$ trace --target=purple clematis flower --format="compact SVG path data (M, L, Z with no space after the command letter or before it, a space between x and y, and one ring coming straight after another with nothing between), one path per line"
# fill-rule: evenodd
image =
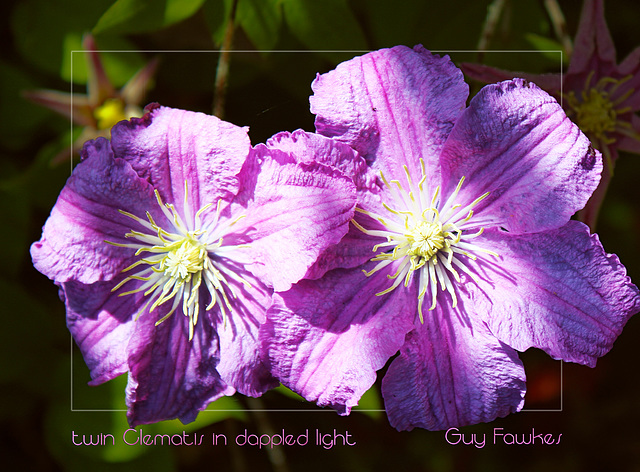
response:
M298 163L284 152L253 151L245 129L203 114L152 106L142 118L118 123L112 130L112 141L100 138L85 144L81 161L67 182L44 227L42 238L31 249L35 267L58 284L67 309L67 324L88 365L94 386L128 371L127 401L129 422L133 425L177 418L189 423L211 400L238 392L255 397L277 384L259 356L258 335L273 289L285 290L302 277L327 246L337 243L346 233L356 201L352 180L333 168L316 162Z
M316 115L317 132L354 148L360 154L339 168L353 177L360 198L349 234L337 245L326 250L317 265L330 271L313 272L286 292L276 294L260 336L274 375L303 397L346 415L375 380L377 372L395 355L381 384L390 424L403 431L418 427L434 430L489 421L523 408L526 375L516 352L537 346L554 358L594 366L597 358L608 352L630 316L640 310L640 296L617 257L605 253L597 237L584 224L568 219L584 205L598 183L602 166L601 157L553 98L533 84L519 79L485 87L465 109L468 90L460 72L447 57L436 57L420 46L411 49L400 46L352 59L314 80L310 107ZM296 144L277 135L266 146L300 155L304 144L299 136Z
M519 77L532 81L558 99L562 96L562 103L567 114L589 138L595 147L603 153L605 164L600 185L580 215L580 219L594 229L598 213L611 178L619 150L640 154L640 118L636 113L640 108L640 48L635 49L621 63L617 63L615 47L604 17L604 2L600 0L585 0L575 41L575 46L567 72L563 77L559 74L534 74L507 71L483 65L470 63L461 64L463 71L471 78L488 83Z

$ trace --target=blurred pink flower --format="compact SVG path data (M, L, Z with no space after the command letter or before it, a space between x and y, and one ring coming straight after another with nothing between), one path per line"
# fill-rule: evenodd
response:
M576 123L603 155L605 164L601 182L591 199L578 216L593 229L597 219L598 212L610 181L619 150L640 154L640 118L636 113L640 108L640 47L631 52L621 63L617 64L615 47L604 17L603 0L585 0L575 41L575 45L567 73L563 77L559 74L534 74L507 71L479 64L466 63L461 66L467 76L486 83L521 77L533 82L559 99L568 116Z
M154 59L133 75L121 89L117 90L111 82L106 73L95 43L93 36L87 34L83 39L83 48L86 52L88 61L88 78L86 94L75 94L52 90L43 90L25 91L24 96L31 101L44 106L66 117L83 128L73 144L73 150L77 155L86 141L100 137L109 137L111 129L117 122L144 115L141 105L148 90L157 66L158 61ZM65 149L54 158L53 163L57 163L69 157Z

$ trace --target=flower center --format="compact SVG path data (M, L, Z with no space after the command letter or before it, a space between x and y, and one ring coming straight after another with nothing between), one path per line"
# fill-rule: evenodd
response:
M203 270L205 258L208 258L206 246L199 241L190 236L188 236L176 242L177 247L170 250L160 263L160 268L164 267L164 274L170 277L185 279L191 274L199 273Z
M97 122L97 129L102 130L107 130L111 128L120 121L127 119L125 112L125 106L122 100L114 98L106 99L103 104L94 110L94 116Z
M138 280L139 286L118 296L123 296L141 292L148 300L138 315L146 311L150 314L159 306L173 299L169 312L156 322L156 326L166 320L181 306L183 314L189 318L189 340L193 339L194 329L197 323L200 310L200 289L203 282L209 293L211 301L205 309L210 310L217 303L226 322L226 308L232 309L227 292L236 297L229 279L250 286L250 284L226 265L224 253L247 245L223 246L221 235L243 216L227 224L218 225L221 206L220 200L213 220L202 224L201 215L213 205L208 203L192 216L187 199L188 187L185 181L184 213L189 216L184 219L171 204L164 204L157 190L154 190L158 204L170 223L168 229L164 229L155 222L150 213L146 212L148 221L119 209L120 213L138 222L147 232L131 231L124 236L138 241L134 243L124 244L105 241L111 245L135 249L135 257L144 252L152 254L141 258L121 272L127 272L139 266L145 267L122 280L111 291L116 291L129 282Z
M587 92L583 92L584 102L575 104L576 115L576 119L580 128L587 133L592 133L597 137L601 139L608 133L615 129L617 113L606 92L597 90L596 88L592 88Z
M408 256L418 256L424 259L428 259L437 253L438 250L443 248L445 240L445 235L440 223L433 223L422 220L417 223L405 236L409 244Z
M386 241L375 245L372 252L378 252L371 260L379 263L370 271L364 272L367 277L396 261L400 261L394 274L386 276L394 281L388 288L376 294L380 296L393 291L403 282L407 288L417 273L418 280L418 310L421 323L423 320L422 306L426 292L430 291L432 303L429 310L433 310L437 304L438 289L451 295L453 309L458 305L454 281L459 284L463 282L458 271L462 271L471 279L478 283L478 276L467 265L469 260L476 260L478 252L498 256L495 252L469 242L483 233L482 220L474 217L473 208L488 196L488 192L478 198L464 208L455 202L464 181L463 176L452 195L445 202L440 198L438 186L429 200L423 186L426 179L424 162L421 158L421 179L415 185L405 165L407 185L406 190L398 180L387 181L381 172L381 178L388 190L392 201L382 205L388 214L384 216L359 208L355 210L377 220L385 229L367 229L352 219L352 223L365 234L386 238Z
M581 130L594 139L598 140L605 145L614 143L616 139L609 134L613 132L628 134L632 131L629 123L618 118L622 114L630 112L632 108L619 106L633 93L633 88L614 99L613 96L622 84L631 79L631 75L618 80L611 77L601 78L595 85L590 86L595 71L591 71L586 80L584 89L578 98L573 90L566 96L569 107L567 114L572 117Z

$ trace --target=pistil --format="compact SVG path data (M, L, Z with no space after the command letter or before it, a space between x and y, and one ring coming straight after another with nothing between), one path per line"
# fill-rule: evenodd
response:
M394 282L386 289L375 295L382 296L396 289L402 282L407 288L417 272L418 278L418 310L421 323L423 319L422 305L426 292L430 291L432 301L429 311L436 308L438 289L450 293L453 309L458 305L455 284L462 283L459 270L475 282L479 281L477 276L467 265L469 260L476 260L476 253L486 253L497 257L496 253L469 242L482 234L483 228L471 222L474 215L473 208L488 196L487 192L463 208L455 202L465 178L461 178L455 190L443 204L440 198L440 190L438 186L429 200L424 185L426 179L424 162L421 158L421 177L416 185L412 179L407 167L404 167L407 181L407 189L397 180L388 181L381 172L381 177L392 198L391 202L382 204L388 215L383 216L357 207L357 211L379 221L385 229L367 229L354 220L351 221L358 229L368 235L386 238L386 241L373 246L373 252L379 252L370 260L378 262L371 271L363 271L368 277L396 261L400 261L394 273L386 276Z
M136 288L119 294L123 296L141 292L149 299L137 316L148 310L149 314L161 305L173 299L172 305L167 314L157 321L156 326L168 319L181 304L183 314L189 318L189 341L193 338L194 331L200 311L200 289L203 282L209 293L211 301L204 310L209 310L218 304L226 324L227 310L232 308L227 292L236 297L229 279L250 286L248 282L225 266L221 253L248 245L223 246L223 233L237 222L239 218L228 224L218 225L221 209L221 200L218 203L214 219L203 226L201 217L213 204L208 204L198 210L195 215L191 212L187 198L189 185L185 182L185 194L183 210L186 221L172 204L164 204L158 192L154 190L158 204L169 223L167 231L156 223L148 211L145 220L123 210L118 211L146 228L146 232L132 230L124 236L138 241L127 244L104 241L112 245L134 249L136 257L145 252L152 254L138 260L121 272L127 272L142 265L147 267L125 278L111 290L116 291L129 282L136 281L140 282Z

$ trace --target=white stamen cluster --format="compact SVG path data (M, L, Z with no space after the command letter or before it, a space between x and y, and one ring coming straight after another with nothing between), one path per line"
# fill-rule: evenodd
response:
M158 204L170 224L165 230L156 223L150 213L146 212L148 221L120 209L120 213L134 220L148 231L144 232L131 230L125 237L135 239L136 243L124 244L104 241L115 246L136 249L135 257L145 252L152 254L138 260L122 271L127 272L141 265L146 265L143 269L125 278L111 290L116 291L129 281L141 281L136 288L118 295L122 296L142 292L148 300L137 316L148 310L149 315L159 306L173 299L171 307L167 314L156 322L156 326L170 317L181 304L183 314L189 318L189 340L192 340L200 309L200 289L203 282L209 293L211 301L204 309L211 310L217 303L225 320L227 315L225 307L231 311L231 304L226 292L237 298L228 278L249 286L249 283L224 264L220 257L227 252L247 245L223 246L223 236L242 216L228 223L218 224L221 211L221 200L218 201L215 217L203 224L200 216L213 205L208 204L201 208L193 215L187 200L188 190L187 182L185 182L185 195L182 217L172 204L164 204L157 190L154 190Z
M422 307L427 291L431 293L431 311L436 307L438 288L451 294L453 308L457 307L457 297L454 282L461 283L459 270L478 283L478 278L465 263L466 259L476 260L474 253L481 252L497 256L494 252L469 242L484 232L478 221L472 221L474 214L473 208L488 196L487 192L463 208L455 202L465 178L461 178L455 190L446 201L441 201L439 186L429 199L424 187L426 179L424 162L421 158L421 178L415 185L406 166L404 166L407 184L407 189L397 180L387 181L381 172L381 177L392 198L391 204L383 203L384 209L390 214L386 217L358 208L356 210L373 218L384 226L385 230L369 230L352 219L353 224L365 234L387 238L385 242L375 245L372 252L381 251L370 261L378 261L377 265L369 272L363 271L367 277L396 261L401 261L394 274L388 276L393 282L391 286L375 295L381 296L395 290L403 281L406 288L418 271L418 309L421 323L423 319Z

